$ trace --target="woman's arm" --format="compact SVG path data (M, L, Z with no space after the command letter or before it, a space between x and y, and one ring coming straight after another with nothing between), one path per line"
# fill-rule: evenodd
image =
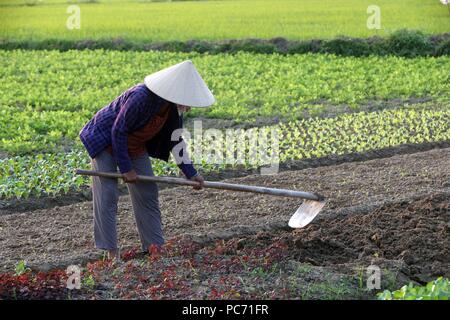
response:
M128 154L128 133L132 131L139 120L142 116L143 111L146 106L148 107L148 98L145 94L138 92L133 92L122 106L120 111L116 118L111 130L111 137L113 153L116 159L119 169L121 173L129 173L132 169L132 165L131 160Z
M186 177L187 179L199 182L200 185L192 188L198 190L203 188L204 179L197 171L194 167L187 151L187 145L184 140L180 136L180 141L175 148L172 149L172 153L176 161L177 165Z

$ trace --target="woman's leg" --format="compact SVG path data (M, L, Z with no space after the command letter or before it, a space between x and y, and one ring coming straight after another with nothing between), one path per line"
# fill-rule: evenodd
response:
M150 245L162 246L164 242L161 220L161 216L158 197L158 188L156 183L139 181L135 183L127 184L131 199L134 213L143 251L148 251ZM154 176L150 159L147 153L142 156L132 160L133 164L133 167L138 175L143 175Z
M94 225L94 230L95 246L100 249L108 250L109 256L114 258L118 250L117 241L116 219L117 211L117 206L119 195L117 184L118 183L117 179L93 176L93 183L92 187L93 197ZM93 169L93 170L106 172L117 172L116 162L112 156L108 152L104 151L90 161Z

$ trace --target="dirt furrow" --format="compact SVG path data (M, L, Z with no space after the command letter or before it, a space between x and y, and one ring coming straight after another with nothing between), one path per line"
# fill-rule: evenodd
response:
M355 163L351 163L293 171L285 171L273 176L254 175L226 180L231 182L287 188L318 192L328 197L328 203L323 213L311 226L322 232L326 232L326 222L328 218L338 217L345 208L355 208L352 214L370 213L372 208L384 203L403 201L407 203L419 195L428 195L436 193L448 194L450 190L450 150L448 148ZM22 259L42 269L86 261L98 257L101 253L93 248L92 227L92 202L84 202L66 206L28 212L0 216L0 271L12 270L15 264ZM289 218L300 204L299 200L214 190L195 191L189 188L180 187L162 190L160 194L160 200L166 237L187 233L201 235L215 233L233 236L233 232L239 231L277 228L283 230ZM139 246L131 205L127 196L123 196L119 204L118 225L121 247ZM327 254L315 261L319 264L326 264ZM370 219L365 222L370 230L376 221ZM445 216L443 222L448 227L448 216ZM335 238L339 240L340 234L336 232ZM349 233L345 236L351 238L353 234ZM403 226L397 230L404 230Z

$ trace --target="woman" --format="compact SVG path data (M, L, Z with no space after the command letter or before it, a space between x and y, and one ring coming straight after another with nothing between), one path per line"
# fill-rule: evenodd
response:
M190 60L183 62L157 72L146 77L144 82L129 89L99 111L95 115L80 131L80 138L90 155L92 167L96 171L116 172L118 167L128 187L143 250L147 252L152 245L161 246L164 242L158 198L158 189L155 183L139 183L137 175L153 175L149 156L168 161L171 150L178 144L184 144L182 138L172 140L172 132L182 128L182 113L189 111L191 107L207 107L214 103L215 99ZM107 251L110 259L115 258L118 254L116 222L118 195L117 180L103 177L93 177L94 238L96 247ZM187 178L199 182L197 189L201 189L204 180L193 166L187 154L180 153L174 155L177 160L181 157L185 161L177 164Z

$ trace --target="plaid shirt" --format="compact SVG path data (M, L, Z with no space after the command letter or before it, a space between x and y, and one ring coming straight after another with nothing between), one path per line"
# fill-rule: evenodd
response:
M126 91L109 104L98 111L95 115L82 129L79 135L91 158L96 156L110 145L112 145L113 152L118 166L121 173L129 172L132 168L132 164L128 151L128 133L138 130L146 125L152 117L156 115L160 109L167 101L152 92L143 84L139 84ZM150 155L167 161L169 156L167 151L171 149L180 142L184 142L181 137L179 141L171 141L170 138L171 133L163 136L159 134L154 138L162 141L148 141L153 143L147 145L148 151ZM198 174L191 162L178 164L178 166L188 179ZM169 128L182 128L182 118L174 111L175 116L170 117L166 122L173 121L169 124L164 124ZM167 148L167 150L155 150L155 144L159 148Z

